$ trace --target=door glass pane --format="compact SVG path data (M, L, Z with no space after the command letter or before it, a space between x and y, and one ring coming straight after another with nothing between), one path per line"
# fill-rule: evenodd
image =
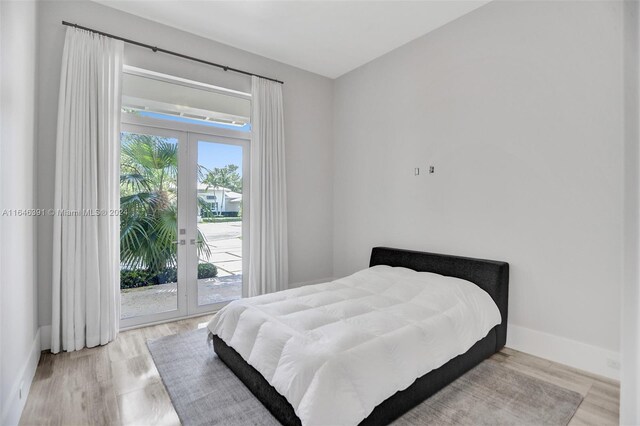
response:
M197 223L198 235L198 306L229 301L240 298L242 294L242 209L243 205L242 184L242 147L228 144L198 141Z
M120 238L120 250L121 318L129 318L176 310L178 298L177 287L177 184L178 162L178 140L174 138L127 132L121 132L121 161L120 196L121 219Z

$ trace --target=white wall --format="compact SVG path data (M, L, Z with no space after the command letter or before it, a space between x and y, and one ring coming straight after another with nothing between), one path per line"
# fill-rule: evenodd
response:
M332 80L131 15L87 1L46 1L41 4L39 18L40 71L39 82L38 199L39 206L45 208L53 205L54 148L60 67L65 28L59 22L65 20L234 67L277 78L284 81L285 135L286 139L289 233L290 283L294 284L332 277L332 245L333 211L332 176L328 171L332 169ZM228 72L128 45L125 49L126 64L244 91L250 91L250 78ZM38 222L38 268L40 324L44 326L51 323L51 270L52 218L45 218Z
M334 96L334 222L334 275L343 276L366 266L371 246L384 245L503 260L511 264L510 299L510 345L615 378L619 347L622 268L623 173L622 4L617 2L494 2L343 76L336 80ZM424 173L428 165L435 165L435 175ZM422 168L421 176L414 176L414 167Z
M625 260L621 324L621 365L620 424L625 425L640 424L640 351L640 227L640 210L638 189L640 188L640 59L640 4L634 0L627 0L624 4L624 33L625 37L624 66L625 110L625 206L624 210Z
M0 213L6 209L29 209L35 207L35 159L34 155L35 135L36 25L36 5L32 2L0 2L0 90L1 94L0 173ZM35 219L28 217L4 216L0 217L0 271L0 415L0 424L5 425L17 424L40 354L40 346L37 319L37 292L35 274ZM24 385L21 399L19 389L22 381Z

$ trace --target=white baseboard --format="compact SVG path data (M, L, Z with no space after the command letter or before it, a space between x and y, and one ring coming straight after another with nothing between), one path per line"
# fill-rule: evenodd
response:
M509 324L506 346L510 348L566 365L615 380L620 380L620 353L562 337L511 324Z
M335 279L332 277L325 277L327 278L323 278L304 282L292 283L290 283L288 287L291 288L296 288L308 285L318 284L332 281Z
M51 325L47 325L45 326L41 326L40 329L40 335L41 339L40 341L41 343L40 348L42 351L51 349Z
M18 424L25 405L34 375L40 358L41 350L41 333L39 328L32 344L29 355L19 373L16 380L12 386L9 394L7 395L3 405L4 409L2 413L0 425L11 426Z

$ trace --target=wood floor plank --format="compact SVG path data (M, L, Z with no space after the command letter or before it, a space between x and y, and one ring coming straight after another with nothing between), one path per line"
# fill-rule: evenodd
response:
M601 412L594 411L585 405L583 400L583 402L580 406L571 420L569 426L585 425L594 426L611 426L618 425L619 421L617 417L613 418Z
M211 316L209 315L141 328L120 333L116 341L104 346L68 353L57 354L43 353L38 366L21 420L20 425L67 425L71 424L126 425L180 425L179 420L146 345L146 340L196 329L207 323ZM601 425L614 425L618 423L619 384L614 381L508 348L504 348L491 358L510 368L582 394L584 399L570 422L570 426Z
M121 395L132 391L142 389L151 385L162 381L150 354L143 354L124 360L111 363L111 370L114 389L117 395Z
M147 353L146 341L143 328L120 333L115 341L107 345L110 359L113 362L121 361L133 357Z
M591 391L582 402L581 407L582 408L592 414L597 415L617 424L619 419L619 404L608 399L594 394Z
M162 383L155 383L144 388L118 396L118 401L119 413L123 425L164 425L168 426L173 425L180 425L180 421L175 411L168 395Z
M589 393L609 401L612 404L618 404L620 399L620 389L619 385L610 384L606 384L596 381L595 380Z
M527 365L512 361L510 358L504 362L505 366L519 372L529 375L533 377L579 393L584 397L588 392L591 387L592 383L589 379L567 376L566 372L559 371L548 367L538 367Z

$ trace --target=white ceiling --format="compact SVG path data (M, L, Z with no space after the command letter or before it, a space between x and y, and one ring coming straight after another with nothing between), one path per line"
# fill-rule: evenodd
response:
M191 1L165 0L94 0L102 4L257 54L331 78L336 78L487 3L490 0L370 1Z

